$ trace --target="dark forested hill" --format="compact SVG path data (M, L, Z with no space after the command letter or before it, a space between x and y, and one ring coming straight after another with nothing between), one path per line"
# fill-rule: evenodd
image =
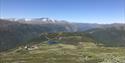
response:
M122 26L118 27L112 27L108 28L96 29L92 29L85 32L87 33L94 39L98 41L96 42L99 42L100 44L100 42L106 45L107 46L125 46L125 26Z

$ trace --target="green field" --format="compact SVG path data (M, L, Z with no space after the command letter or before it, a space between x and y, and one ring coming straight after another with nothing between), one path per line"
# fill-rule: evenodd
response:
M115 47L101 47L95 45L97 44L86 42L78 45L59 44L49 45L45 43L43 44L44 43L39 44L35 44L37 45L37 48L35 49L30 50L26 50L26 49L22 47L16 48L10 51L6 52L2 52L0 56L1 59L0 60L1 63L125 63L125 48ZM85 46L86 45L88 46Z

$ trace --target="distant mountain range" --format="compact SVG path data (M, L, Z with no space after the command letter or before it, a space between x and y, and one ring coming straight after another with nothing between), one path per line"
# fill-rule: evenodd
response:
M117 43L119 42L125 44L125 23L121 23L107 24L97 24L81 23L71 23L64 20L55 20L47 18L36 18L34 19L28 19L30 20L26 19L0 19L0 46L1 44L0 49L0 51L7 50L13 48L22 44L25 44L27 41L40 36L41 33L45 32L49 33L64 32L84 32L88 34L90 34L91 37L95 37L92 39L96 40L101 41L105 43L105 39L108 42L113 42ZM121 46L125 46L125 45L123 45ZM114 39L115 38L117 39ZM110 40L107 40L108 39Z

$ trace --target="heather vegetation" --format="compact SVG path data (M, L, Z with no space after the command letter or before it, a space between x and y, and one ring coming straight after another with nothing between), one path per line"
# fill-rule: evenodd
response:
M123 48L113 47L115 48L109 47L99 47L94 45L96 44L90 43L83 43L84 45L86 44L90 46L82 46L82 44L76 46L76 45L59 44L52 45L44 44L39 44L37 45L38 49L28 50L27 50L24 48L18 48L10 52L4 53L1 55L1 59L0 61L3 63L125 63L125 49Z

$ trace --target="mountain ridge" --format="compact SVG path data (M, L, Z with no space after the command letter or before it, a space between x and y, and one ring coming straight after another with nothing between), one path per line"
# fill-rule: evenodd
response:
M65 21L59 21L61 20L57 21L57 20L53 22L51 21L42 21L41 18L39 22L38 20L38 22L34 20L35 21L31 21L32 23L28 23L26 22L31 22L29 21L12 21L5 19L0 19L0 45L1 43L0 49L1 51L4 50L10 49L15 47L16 46L20 45L27 42L27 41L32 39L36 37L39 37L40 34L45 32L50 33L65 32L84 32L88 30L97 29L95 28L101 29L103 30L102 34L106 32L105 31L109 29L109 30L114 28L117 29L113 31L122 30L124 31L125 29L125 25L124 23L122 24L114 23L116 24L96 24L80 23L72 23ZM98 33L95 34L97 35L92 37L98 37ZM95 40L98 40L98 38L95 38ZM51 20L49 19L47 18L47 20ZM121 32L117 32L120 33L121 33ZM123 33L124 35L124 32L122 32ZM107 32L106 34L108 34ZM39 23L40 22L42 23ZM123 38L124 40L124 37Z

